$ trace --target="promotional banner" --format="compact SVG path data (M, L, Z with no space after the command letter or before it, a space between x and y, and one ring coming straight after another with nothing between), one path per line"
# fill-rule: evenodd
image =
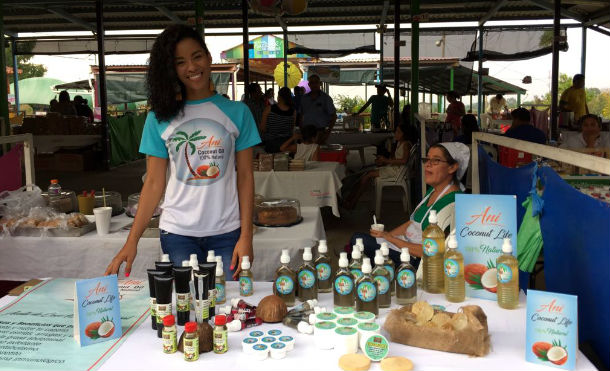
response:
M74 338L81 346L85 346L110 340L120 338L122 334L118 282L116 274L97 278L76 281L75 286L74 299L74 313L73 326Z
M539 291L529 289L527 295L526 342L526 361L569 370L574 369L576 359L578 342L577 305L577 296Z
M502 253L503 238L510 238L513 249L513 255L517 257L517 230L516 197L508 195L489 195L455 194L455 215L456 235L458 243L458 250L464 255L464 277L466 281L466 296L493 300L497 300L497 277L496 260Z
M122 337L82 348L73 338L74 299L74 290L77 280L61 278L44 281L24 293L13 302L0 309L0 370L30 370L34 369L57 370L94 370L100 367L104 361L114 353L126 338L149 314L149 295L145 281L136 279L118 281L121 313Z

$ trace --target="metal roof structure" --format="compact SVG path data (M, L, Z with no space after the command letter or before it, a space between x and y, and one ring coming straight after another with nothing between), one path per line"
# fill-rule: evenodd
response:
M5 31L8 35L27 32L79 31L95 31L96 13L96 0L4 0L1 4ZM425 22L449 22L515 20L553 20L553 0L500 0L496 1L476 0L420 0L421 20ZM281 18L289 26L358 25L379 24L386 5L391 10L387 12L386 23L391 24L394 20L392 8L395 1L400 1L400 23L410 23L410 2L406 0L390 0L387 4L381 0L309 0L307 10L303 13L295 16L285 15ZM161 29L172 23L194 23L196 1L148 0L103 0L105 30L132 30ZM561 14L563 18L575 19L587 26L592 26L610 34L610 2L606 0L561 0ZM242 27L241 0L201 0L203 4L205 29ZM278 21L272 16L255 14L250 10L249 27L278 27Z

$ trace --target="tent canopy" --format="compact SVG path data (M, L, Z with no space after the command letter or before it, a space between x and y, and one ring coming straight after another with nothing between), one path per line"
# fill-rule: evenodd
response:
M54 87L64 83L63 81L57 79L45 77L36 77L20 80L19 81L19 100L20 104L30 104L49 105L50 101L58 98L58 90L54 90ZM67 90L70 94L71 99L76 95L80 95L91 103L91 95L92 94L76 90ZM10 85L11 94L14 94L14 84Z

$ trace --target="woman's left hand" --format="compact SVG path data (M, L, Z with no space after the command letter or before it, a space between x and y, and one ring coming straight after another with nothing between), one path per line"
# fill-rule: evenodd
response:
M387 237L390 236L389 232L385 231L377 231L372 229L370 230L370 234L372 237L379 238L383 238L387 240Z
M233 253L230 270L234 270L233 277L234 280L237 280L241 271L241 263L244 256L248 256L251 264L254 260L253 253L252 239L242 238L240 237L235 246Z

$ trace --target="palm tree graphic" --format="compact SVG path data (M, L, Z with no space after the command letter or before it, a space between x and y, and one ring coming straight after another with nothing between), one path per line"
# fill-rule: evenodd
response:
M192 156L195 153L196 149L194 142L204 140L207 136L199 136L202 130L197 130L189 136L186 132L182 131L178 131L175 136L171 138L171 142L178 142L176 146L176 152L178 152L180 148L183 144L189 144L184 146L184 154L187 166L191 174L196 177L197 175L193 169L190 163L188 156L188 148L190 147Z

